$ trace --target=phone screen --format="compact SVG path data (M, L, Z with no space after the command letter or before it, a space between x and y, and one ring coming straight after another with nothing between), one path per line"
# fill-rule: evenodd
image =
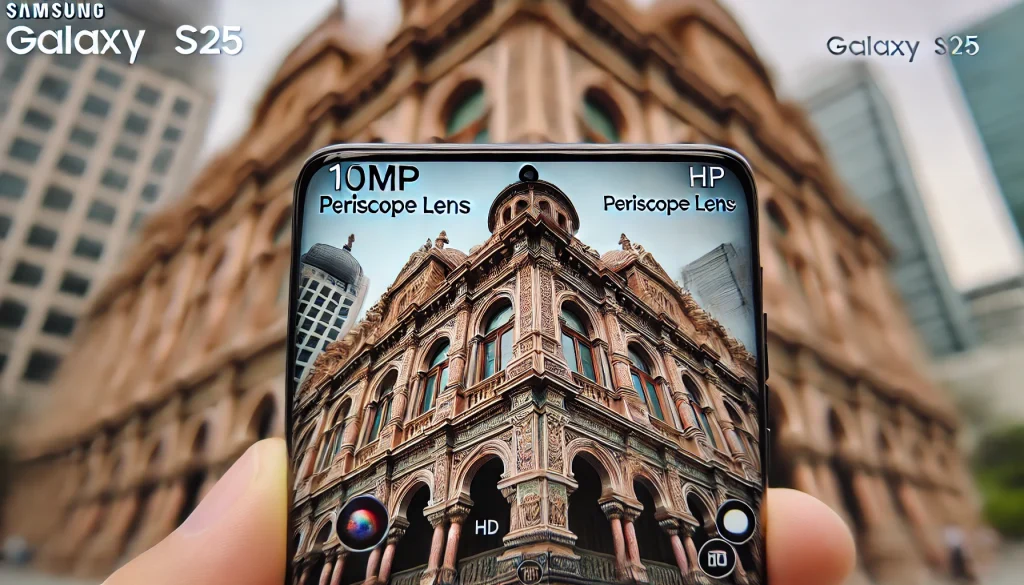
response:
M297 182L291 303L288 431L293 470L289 582L307 585L585 582L678 584L689 582L764 583L762 503L765 484L764 337L753 181L747 163L729 151L713 147L643 148L409 147L366 145L329 148L310 158Z

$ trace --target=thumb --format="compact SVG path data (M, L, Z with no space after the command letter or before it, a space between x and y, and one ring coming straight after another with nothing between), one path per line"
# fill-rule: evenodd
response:
M279 438L259 442L250 447L218 482L183 524L161 542L114 573L103 585L219 585L225 583L244 583L248 585L280 585L284 580L286 548L287 498L287 456L285 442Z

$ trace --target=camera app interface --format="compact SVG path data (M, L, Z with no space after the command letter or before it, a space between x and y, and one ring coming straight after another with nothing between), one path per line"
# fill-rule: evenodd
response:
M295 488L292 512L292 582L309 585L499 583L762 583L764 571L760 510L762 492L759 312L749 204L742 181L724 166L706 162L572 161L432 162L328 159L308 180L296 246L292 429Z

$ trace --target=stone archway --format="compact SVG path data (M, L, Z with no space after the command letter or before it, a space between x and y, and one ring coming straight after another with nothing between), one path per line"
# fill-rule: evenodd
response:
M426 565L429 559L433 530L432 526L424 514L424 510L430 501L430 491L428 486L423 483L412 492L404 509L403 517L408 523L404 533L396 546L396 551L390 573L393 574Z
M611 555L615 555L611 524L601 507L599 501L606 490L610 487L604 484L599 470L582 453L575 456L571 462L571 471L579 487L568 497L568 528L577 538L575 546L580 549Z
M461 559L504 547L503 538L509 531L510 523L511 506L496 485L501 481L505 468L502 459L494 455L477 467L470 481L469 493L472 506L464 524L463 534L458 545L458 558ZM477 533L477 525L487 527L488 521L497 521L498 529L492 534Z
M176 526L180 526L198 505L202 496L202 491L207 480L206 455L210 423L204 421L198 427L192 440L190 461L198 462L197 466L193 468L185 475L183 487L183 496L177 519Z
M687 507L691 515L696 519L697 523L693 530L692 538L696 550L699 550L709 539L714 537L713 528L714 511L710 509L703 499L699 497L696 493L690 492L686 497L686 501Z
M633 491L644 508L634 521L636 536L641 559L662 563L671 564L675 562L673 551L667 534L661 528L656 518L656 509L655 496L643 480L637 479L633 481Z

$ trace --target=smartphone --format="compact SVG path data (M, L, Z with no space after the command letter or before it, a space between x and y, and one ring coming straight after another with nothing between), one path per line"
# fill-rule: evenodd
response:
M290 305L287 430L292 468L288 581L290 585L560 583L764 583L766 579L762 508L767 464L765 319L762 312L755 187L750 166L738 153L714 146L529 146L353 144L328 147L308 158L296 183Z

